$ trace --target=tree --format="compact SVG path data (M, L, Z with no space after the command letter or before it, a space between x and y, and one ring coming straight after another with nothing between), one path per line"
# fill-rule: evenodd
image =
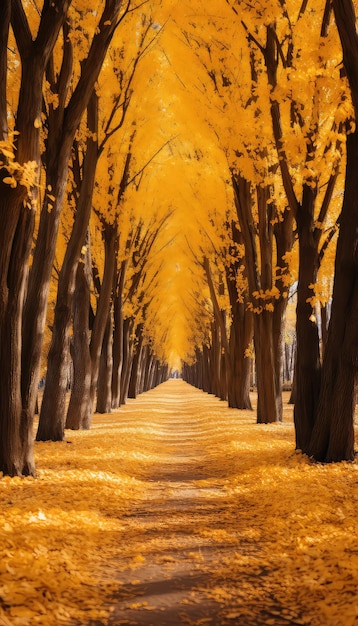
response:
M21 61L21 79L16 117L16 133L13 144L6 148L2 144L0 214L5 226L0 235L1 256L0 261L1 304L0 313L0 365L2 373L0 385L0 470L9 475L35 474L32 439L32 420L35 408L37 387L41 328L36 328L29 338L26 334L28 329L22 327L29 310L24 316L24 302L28 295L28 266L36 214L40 168L40 148L42 97L42 88L44 73L70 5L70 0L62 0L55 5L47 0L44 4L36 35L32 35L22 2L18 0L12 0L11 5L11 21ZM1 63L3 83L7 54L5 43L10 7L7 1L3 8ZM32 341L36 343L37 367L24 374L24 362L29 354L24 347L23 340ZM7 132L8 126L7 109L2 101L2 126L3 137ZM45 306L44 295L39 284L39 301ZM29 398L27 381L32 378L32 392Z
M348 125L346 178L343 205L339 221L340 225L336 256L331 318L322 370L322 380L316 419L307 452L318 461L329 461L354 460L354 413L356 401L356 387L358 367L358 255L358 194L357 181L358 153L358 131ZM343 62L351 91L356 123L358 118L358 40L354 6L351 0L333 0L334 13L343 51Z

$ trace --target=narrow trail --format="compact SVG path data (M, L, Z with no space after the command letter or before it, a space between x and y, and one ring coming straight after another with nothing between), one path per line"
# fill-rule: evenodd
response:
M236 454L228 454L227 444L231 422L234 428L238 418L238 411L223 410L222 402L190 387L180 380L175 380L135 400L137 419L152 421L152 436L148 444L152 456L142 469L141 479L146 483L143 499L136 503L127 516L125 534L133 552L139 554L135 560L118 562L119 576L123 584L113 604L110 626L128 625L139 626L177 626L190 624L220 626L241 624L245 626L265 624L286 625L304 624L296 613L288 612L273 598L265 598L267 591L262 581L268 573L262 565L257 565L258 552L257 533L251 526L256 517L246 498L242 500L240 510L234 505L228 488L231 473L237 473ZM246 418L253 428L254 415L248 412ZM240 580L237 579L237 567L231 567L235 559L240 569Z
M152 396L157 431L156 447L161 459L150 465L147 479L147 489L145 501L136 506L130 515L129 525L135 520L140 546L145 545L151 556L143 565L135 569L134 581L127 590L131 597L116 606L110 623L162 626L197 623L204 624L221 624L228 623L219 614L217 604L210 601L200 589L210 587L211 571L215 570L227 553L233 551L233 543L225 541L216 545L210 538L210 529L219 531L222 525L219 518L226 496L223 488L222 469L215 464L208 454L207 444L210 439L210 412L212 408L212 397L206 403L201 396L200 410L192 414L194 389L189 392L187 386L179 381L174 381L158 408L156 395ZM133 571L124 569L122 577L133 577ZM133 603L133 590L138 597L138 602ZM148 396L143 400L148 408Z

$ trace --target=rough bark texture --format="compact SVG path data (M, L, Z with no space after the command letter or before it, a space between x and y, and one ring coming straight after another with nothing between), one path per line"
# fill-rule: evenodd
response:
M6 87L7 83L7 59L8 41L10 21L11 11L11 0L3 0L0 6L0 83L1 87L0 94L0 140L6 140L8 131L7 108L7 91Z
M233 260L226 270L226 279L231 311L231 322L229 340L229 361L227 378L228 392L228 404L230 408L252 409L250 397L250 384L251 358L247 356L253 337L253 314L248 308L247 293L238 293L237 278L241 271L246 279L247 274L243 267L246 261L242 258L238 258L238 252L235 245L243 245L242 234L233 222L231 228L233 243L232 249L228 253Z
M297 346L296 371L296 400L294 414L296 433L296 448L306 451L308 446L315 418L320 386L320 355L318 325L313 315L312 305L309 300L312 296L310 285L317 283L318 261L318 248L316 239L314 235L314 205L313 198L309 199L301 206L296 217L299 242L299 269L297 293L296 322Z
M84 420L82 424L83 428L89 429L91 424L93 414L98 378L100 358L104 335L110 307L115 266L116 264L115 252L116 248L116 229L112 226L106 226L103 234L105 251L105 261L101 289L98 300L96 314L90 343L91 365L91 379L89 396L87 406L87 412Z
M133 327L133 320L130 318L125 318L123 325L123 364L121 381L120 400L121 405L126 403L128 397L128 393L131 371L132 367L133 353L133 340L131 339L131 335Z
M123 362L123 291L127 265L127 261L124 261L121 265L120 273L116 288L114 291L113 318L114 327L113 332L113 346L112 348L113 354L112 389L111 391L112 401L112 408L118 408L120 405L121 381Z
M73 304L73 335L72 339L71 352L73 364L73 382L65 427L72 429L80 429L84 423L87 412L87 404L89 397L91 377L91 360L89 347L90 341L89 319L90 305L91 264L89 246L88 245L83 261L78 264L76 275L76 281Z
M347 163L345 193L340 223L340 231L337 246L334 285L331 317L322 371L322 380L316 421L307 452L317 460L329 462L354 459L354 413L356 398L355 394L358 368L358 215L358 186L357 182L358 154L358 132L347 136Z
M138 388L142 363L143 336L143 325L139 324L136 329L136 342L134 352L128 390L128 397L135 399L139 392Z
M112 404L111 389L113 362L113 352L112 348L113 344L113 328L111 310L108 316L102 346L98 376L96 413L110 413Z

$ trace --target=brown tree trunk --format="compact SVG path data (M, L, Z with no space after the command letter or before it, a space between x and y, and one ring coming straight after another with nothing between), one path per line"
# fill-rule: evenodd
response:
M294 418L296 433L296 447L306 452L310 441L315 418L319 394L321 370L318 326L314 317L310 300L312 293L311 285L316 283L318 267L318 253L317 244L313 236L313 205L304 204L299 210L296 218L299 241L299 270L297 292L296 323L297 346L296 361L296 392L294 414Z
M322 304L320 308L321 328L321 355L322 361L324 355L327 342L328 334L328 315L327 304L323 305Z
M203 345L202 350L202 369L203 373L202 380L202 390L208 393L213 393L212 377L211 372L211 354L212 348L210 349L207 345Z
M226 269L226 280L231 309L231 322L229 340L229 365L227 374L228 396L228 407L252 410L250 395L250 385L251 359L247 354L253 338L253 314L248 308L247 292L238 294L237 281L239 273L243 272L243 278L247 279L247 271L242 269L245 264L245 258L237 258L237 248L233 245L229 252L230 257L235 259ZM233 242L238 246L244 243L241 231L237 228L236 224L232 223L231 230Z
M75 288L73 302L73 334L71 347L71 351L74 373L73 382L67 414L66 424L65 427L71 429L80 429L84 423L87 412L87 403L89 398L91 375L91 359L89 347L90 343L89 317L90 311L91 261L89 247L88 245L84 257L83 262L79 263L77 267Z
M148 344L143 345L142 351L141 362L140 373L138 382L137 393L140 394L147 391L146 384L147 375L149 363L150 355L150 348Z
M112 408L117 409L120 405L120 398L121 382L123 363L123 343L124 339L123 334L123 304L122 306L124 284L126 272L127 263L126 261L121 264L120 274L117 287L115 291L113 309L114 326L113 335L113 360L112 383Z
M32 426L40 369L41 350L46 316L48 292L55 251L59 221L66 186L68 165L73 138L92 93L115 29L122 4L121 0L107 0L87 57L83 63L79 81L71 96L60 124L56 142L49 140L46 155L47 174L45 199L41 212L39 230L28 282L23 320L22 371L22 388L23 422L28 424L28 429ZM19 150L19 159L39 161L39 130L34 121L41 119L42 107L42 86L44 71L58 36L58 32L65 19L70 1L63 0L56 3L46 3L37 38L43 45L44 54L39 54L38 44L34 52L28 49L31 41L28 30L24 39L29 38L28 42L18 41L23 65L34 62L38 64L28 76L28 93L19 99L18 118L21 122L19 140L25 145L32 136L34 126L38 133L36 152L25 159ZM15 31L21 31L22 18L18 16L22 13L21 3L16 1L13 5L12 19ZM53 201L48 195L55 196Z
M94 410L94 404L97 386L101 351L110 305L116 259L115 255L117 234L115 226L106 226L104 232L105 262L102 282L100 294L98 300L96 314L90 343L91 365L91 379L89 396L87 406L87 413L81 426L85 429L89 429L90 427Z
M220 381L221 373L220 375L221 363L221 348L220 333L214 320L211 325L211 336L210 359L210 385L207 390L210 393L214 394L216 397L220 397Z
M112 403L111 392L112 372L113 366L113 353L112 349L113 343L113 328L111 311L109 312L104 335L101 353L98 378L97 391L97 396L96 413L111 413L111 407Z
M128 397L128 390L131 371L133 355L133 342L130 337L132 331L133 325L133 320L130 318L125 318L123 325L123 363L121 383L121 392L120 405L125 404Z
M229 358L229 344L226 329L226 315L224 310L220 308L218 299L215 288L210 265L208 258L204 257L203 265L207 280L214 313L213 332L213 339L215 338L215 343L213 342L213 346L215 345L215 373L214 377L215 383L215 394L222 400L227 400L227 370L229 366L228 360ZM224 292L224 285L220 275L219 280L218 295L221 296Z
M228 405L232 408L245 409L252 410L250 395L250 386L251 358L247 356L246 351L250 346L253 336L253 317L251 312L247 310L243 311L243 305L236 303L232 308L233 316L229 339L230 361L230 366L228 374Z
M136 329L136 344L134 348L134 353L133 357L129 383L128 390L128 397L134 399L137 397L138 389L138 382L140 375L141 360L142 356L143 335L142 331L143 327L140 323Z
M322 371L322 380L316 420L307 452L317 460L329 462L354 459L354 425L355 395L358 367L358 210L358 186L357 182L358 154L358 132L347 135L347 158L346 181L344 199L340 222L340 229L337 246L332 307L328 336Z
M275 366L272 325L273 321L273 312L264 310L261 314L254 317L254 340L257 381L257 392L258 396L257 403L257 423L268 423L281 421L283 415L278 411L277 400Z
M347 135L346 175L344 196L336 254L334 284L331 315L322 371L322 382L316 421L308 450L316 460L331 461L354 460L354 414L356 398L358 367L358 201L357 169L358 165L358 130ZM355 112L356 124L358 119L358 39L354 6L351 0L333 0L334 13L342 45L344 66L349 80Z
M151 351L150 347L148 345L148 352L147 363L144 381L143 382L143 391L147 391L151 389L151 385L152 383L151 379L151 375L153 364L154 356Z
M7 98L7 71L8 65L7 61L8 45L9 32L11 12L11 0L3 0L0 5L0 83L1 87L0 94L0 141L5 141L8 136Z

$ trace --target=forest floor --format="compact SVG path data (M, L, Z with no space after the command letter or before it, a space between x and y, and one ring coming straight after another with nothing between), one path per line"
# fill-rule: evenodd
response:
M108 415L96 415L90 431L67 432L67 443L35 443L38 479L0 479L0 626L127 626L354 626L358 625L358 463L315 464L295 450L291 406L285 404L283 424L256 425L255 413L228 409L226 404L177 380L171 380Z

